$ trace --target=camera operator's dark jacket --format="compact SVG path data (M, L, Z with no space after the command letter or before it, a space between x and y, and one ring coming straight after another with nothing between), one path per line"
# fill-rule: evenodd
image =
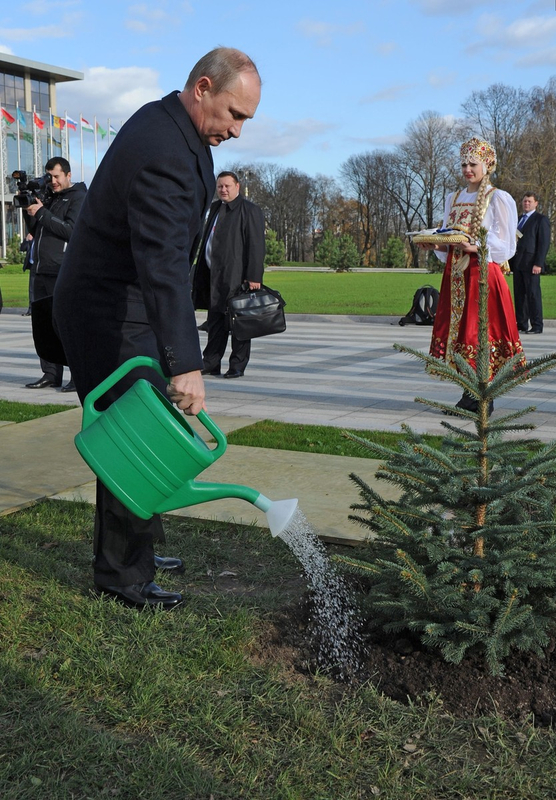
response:
M61 265L62 259L87 191L85 183L79 182L59 192L53 193L45 199L43 206L33 218L23 211L28 231L33 234L35 243L34 256L37 273L57 275Z

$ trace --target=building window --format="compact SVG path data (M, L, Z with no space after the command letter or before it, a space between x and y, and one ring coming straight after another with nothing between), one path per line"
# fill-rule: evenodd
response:
M22 76L0 72L0 96L1 104L5 106L15 107L17 102L23 109L25 104L24 97L24 80Z
M48 82L33 79L30 81L31 89L31 102L37 111L41 111L48 112L50 105L49 85Z

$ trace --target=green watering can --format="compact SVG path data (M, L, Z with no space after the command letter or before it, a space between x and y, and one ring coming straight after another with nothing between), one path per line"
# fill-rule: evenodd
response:
M73 440L81 456L110 492L138 517L149 520L153 515L189 506L225 498L241 498L266 513L270 531L274 537L287 528L297 508L297 499L272 501L252 488L240 485L195 481L196 477L224 454L227 444L226 437L205 411L199 411L198 418L217 443L212 450L190 425L184 415L153 385L145 379L140 379L104 411L97 411L95 402L135 367L151 367L167 380L158 361L139 355L127 361L86 396L83 408L82 429Z

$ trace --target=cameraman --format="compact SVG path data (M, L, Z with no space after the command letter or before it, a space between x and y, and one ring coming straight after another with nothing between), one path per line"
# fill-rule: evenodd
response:
M55 156L45 164L45 172L50 176L43 201L37 197L23 212L28 231L35 237L34 258L36 270L34 281L34 301L53 295L57 277L67 245L86 193L86 187L84 183L71 184L71 168L67 159ZM26 388L37 389L62 386L63 365L51 363L41 358L42 377L35 382L26 384ZM61 391L76 391L72 379Z

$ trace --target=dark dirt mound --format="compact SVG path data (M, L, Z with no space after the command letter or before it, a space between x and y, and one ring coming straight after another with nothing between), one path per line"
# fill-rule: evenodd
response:
M484 660L480 655L466 657L459 666L445 662L438 651L425 648L415 639L368 632L364 635L366 652L362 669L354 680L370 680L384 695L401 702L426 702L439 697L445 710L459 718L497 715L508 720L523 721L533 715L536 723L545 726L556 724L556 653L553 641L543 657L515 652L505 663L504 677L492 677ZM275 623L258 644L260 658L278 660L295 672L306 674L314 670L316 665L315 647L311 645L308 604L302 603L285 610L275 618Z

